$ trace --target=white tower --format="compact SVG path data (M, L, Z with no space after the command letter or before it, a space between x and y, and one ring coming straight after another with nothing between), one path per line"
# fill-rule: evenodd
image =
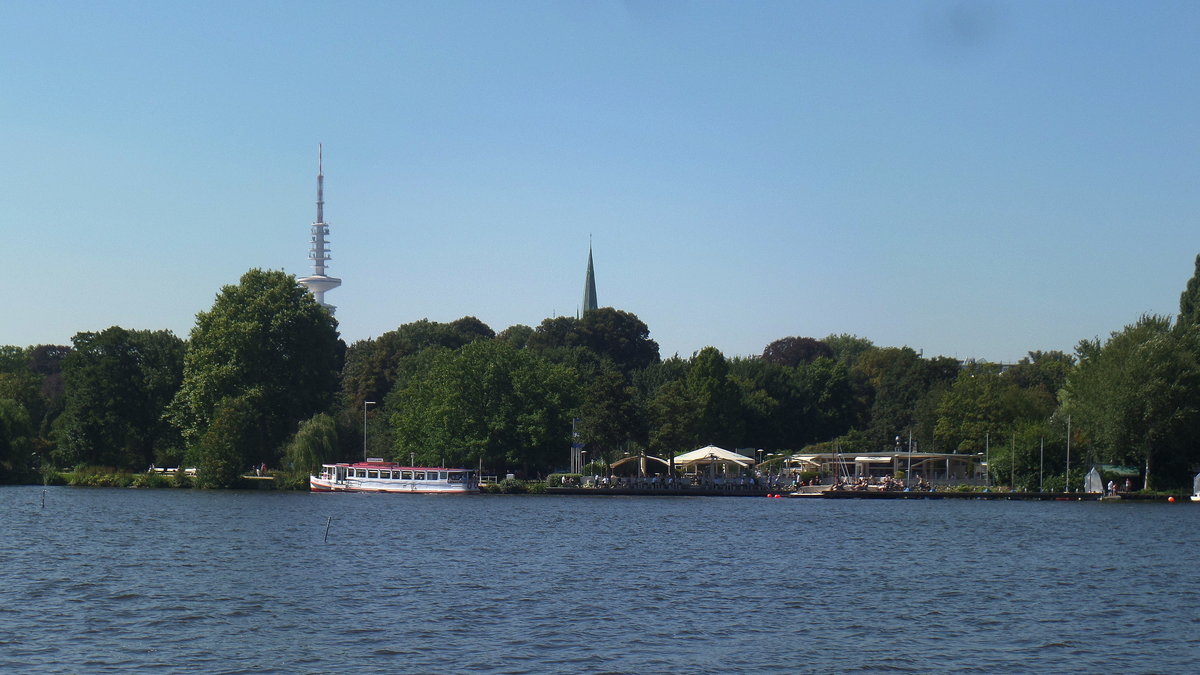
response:
M327 308L332 315L337 308L325 302L324 293L341 285L341 280L325 275L326 264L331 258L325 237L329 234L329 226L323 220L323 148L319 145L317 185L317 213L316 222L311 225L311 249L309 255L313 265L313 275L297 279L299 283L310 290L318 303Z

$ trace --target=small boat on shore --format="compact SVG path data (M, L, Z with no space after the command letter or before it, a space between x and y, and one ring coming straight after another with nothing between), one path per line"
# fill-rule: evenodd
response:
M1193 493L1190 498L1191 501L1196 502L1200 502L1200 474L1197 474L1193 480Z
M428 494L456 494L475 493L479 491L477 474L473 470L458 468L404 466L400 464L372 458L364 462L323 464L319 475L310 475L310 492L374 492Z

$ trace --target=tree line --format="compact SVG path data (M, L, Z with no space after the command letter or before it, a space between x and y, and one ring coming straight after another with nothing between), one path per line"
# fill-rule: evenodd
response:
M320 462L375 456L421 464L460 465L535 476L566 467L573 429L595 460L610 461L639 452L665 457L705 445L759 449L769 455L807 450L857 452L897 449L988 454L993 480L1020 488L1063 489L1069 451L1075 488L1091 463L1139 466L1150 488L1183 486L1200 458L1193 440L1200 427L1200 262L1182 293L1179 316L1144 316L1106 338L1082 339L1073 354L1035 350L1013 365L925 356L907 347L882 347L854 334L780 337L753 357L728 357L710 346L688 357L662 357L648 327L635 314L610 307L496 331L472 316L445 323L420 320L348 346L339 338L336 320L283 271L252 270L219 292L210 310L199 313L186 341L168 332L111 328L75 334L71 346L0 347L0 469L6 482L35 480L41 470L91 466L137 471L150 466L197 466L202 486L228 486L251 467L265 464L301 477Z

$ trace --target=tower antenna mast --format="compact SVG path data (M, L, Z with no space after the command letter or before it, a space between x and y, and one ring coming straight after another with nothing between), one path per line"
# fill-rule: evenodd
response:
M326 263L332 258L325 238L329 233L329 226L324 221L323 209L324 205L323 194L323 146L319 143L318 150L317 197L316 206L316 222L311 225L311 247L309 255L313 268L313 275L296 280L302 285L309 289L318 303L327 309L332 315L337 308L325 302L324 293L341 285L342 280L326 275Z

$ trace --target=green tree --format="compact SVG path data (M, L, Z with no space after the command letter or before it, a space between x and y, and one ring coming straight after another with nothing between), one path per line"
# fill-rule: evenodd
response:
M745 412L742 405L743 393L736 379L730 376L729 365L719 350L710 346L699 351L692 358L684 379L669 382L659 387L650 402L650 448L656 452L673 454L710 444L731 448L737 447L745 433Z
M848 369L852 369L860 356L876 348L871 340L853 335L844 334L832 334L820 340L831 348L836 361L843 364Z
M301 477L314 473L322 464L330 461L336 456L337 450L338 433L334 417L324 413L320 413L301 424L296 434L287 445L285 450L283 468L295 476Z
M263 427L265 421L258 408L263 402L262 389L253 388L236 396L223 398L214 408L211 420L198 440L189 450L190 458L197 468L197 486L204 488L227 488L235 485L240 475L246 468L245 448L261 443L265 431Z
M527 340L527 347L534 349L548 349L579 346L578 333L578 320L572 317L562 316L544 319L534 330Z
M1097 460L1108 462L1144 466L1146 487L1163 488L1185 484L1190 465L1198 459L1195 439L1200 432L1200 331L1186 323L1173 325L1167 316L1143 316L1138 322L1112 334L1102 345L1099 340L1084 340L1077 348L1078 364L1068 377L1064 391L1064 412L1070 415Z
M168 455L178 458L181 443L177 431L163 422L162 415L179 388L182 377L184 342L168 331L131 331L118 327L111 327L100 332L81 332L72 337L74 348L63 360L62 370L66 387L65 408L57 422L56 431L59 441L54 457L60 465L91 464L138 470Z
M589 370L582 376L578 431L581 439L587 446L593 458L599 457L598 451L615 451L629 441L642 446L647 442L645 417L638 403L638 392L616 368L605 362L602 366Z
M170 406L167 417L181 432L191 448L201 443L215 422L219 406L241 419L250 413L254 418L254 436L239 439L245 443L235 447L244 467L264 462L275 466L281 444L295 432L299 422L330 408L336 394L343 349L335 321L292 276L280 271L253 270L243 275L238 285L224 286L209 311L198 314L185 359L182 385ZM255 407L248 411L244 408L252 398ZM225 436L219 433L219 441L226 442Z
M915 428L917 421L916 412L922 399L929 395L935 386L952 381L957 375L959 367L956 360L941 356L926 360L909 347L875 349L862 354L855 365L856 370L868 385L871 394L870 419L867 434L876 447L890 447L896 435L905 436L906 431ZM932 447L933 438L921 439L922 447Z
M527 339L527 346L543 352L582 347L600 357L607 358L628 378L632 378L634 373L659 361L659 347L649 336L649 328L634 314L609 307L605 307L587 312L582 319L559 317L545 319Z
M343 389L346 407L351 411L361 410L363 401L381 401L396 385L402 374L401 361L431 347L457 349L475 340L494 338L494 332L475 317L467 316L450 323L439 323L424 319L403 325L376 338L355 342L347 351L343 373Z
M497 334L496 338L508 342L517 348L525 348L534 331L532 327L521 324L515 324Z
M16 482L27 479L32 474L33 446L32 437L33 431L27 410L20 403L12 399L0 398L0 482Z
M587 312L577 324L578 344L611 360L619 370L629 376L635 371L643 369L659 360L659 348L657 343L649 337L649 327L631 312L604 307Z
M811 362L819 358L834 358L834 353L830 346L823 342L810 337L793 337L780 338L769 344L764 350L762 356L763 360L780 365L792 367Z
M774 449L799 449L812 442L830 439L846 432L855 419L855 395L846 367L825 357L793 367L782 366L759 358L730 360L730 371L742 388L743 406L746 416L746 443L755 447Z
M517 349L504 340L475 341L456 351L442 350L435 353L425 372L415 375L389 395L386 404L396 440L393 456L406 462L411 454L419 461L472 466L481 463L489 467L518 467L527 472L543 472L566 459L570 441L571 418L578 401L576 375L568 367L543 360L531 351Z
M14 373L25 372L27 368L29 350L28 349L12 345L4 345L0 347L0 373Z
M1031 351L1004 374L1022 389L1034 389L1052 398L1056 399L1075 363L1075 357L1056 350L1050 351Z
M1192 326L1200 324L1200 253L1195 258L1195 270L1193 275L1188 281L1185 288L1180 297L1180 311L1177 321L1182 324Z
M934 433L942 448L951 452L966 451L975 452L991 434L999 437L1000 431L1010 429L1017 419L1008 406L1015 394L1016 385L1002 376L1000 365L988 363L972 363L962 370L950 388L940 399L937 408L937 419Z

